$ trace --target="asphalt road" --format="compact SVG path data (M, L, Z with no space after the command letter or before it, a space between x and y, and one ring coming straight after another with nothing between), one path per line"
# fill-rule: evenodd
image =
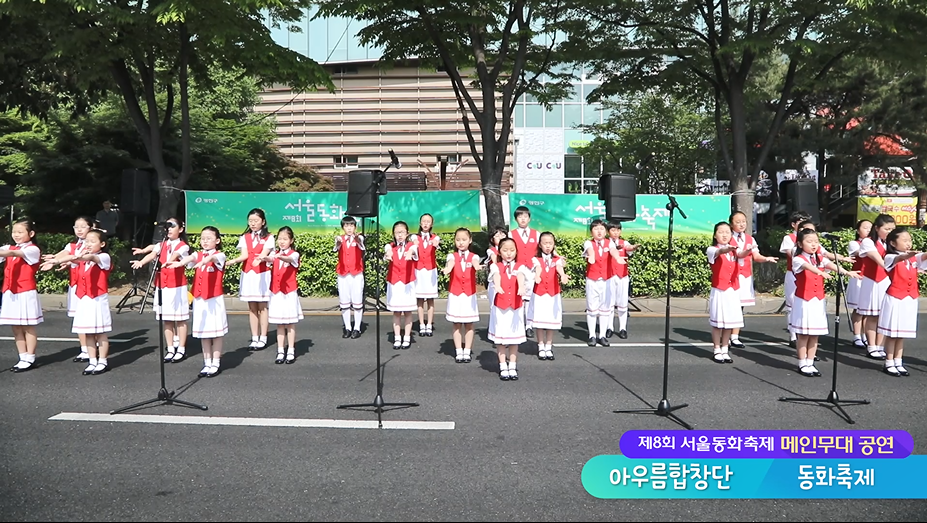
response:
M434 338L417 338L409 350L393 350L385 334L391 330L391 316L381 315L384 398L386 402L418 402L421 406L384 411L384 421L454 422L454 430L395 430L66 421L49 420L60 413L103 413L157 396L160 386L157 325L152 314L116 314L110 373L83 377L83 364L70 362L78 348L64 312L52 311L40 327L41 341L37 368L26 373L0 373L0 429L5 445L0 467L0 519L11 521L437 520L678 521L777 520L806 521L927 521L927 500L599 500L585 493L579 477L584 463L598 454L618 454L620 434L633 429L683 430L669 419L648 415L616 414L612 411L655 406L662 394L664 319L631 317L629 340L612 339L613 347L585 347L584 317L570 314L554 348L556 361L537 361L534 343L521 345L518 382L500 382L496 355L485 337L486 319L480 324L473 363L455 364L448 324L439 319ZM734 365L713 364L707 318L673 318L668 397L672 404L690 404L676 413L697 429L903 429L914 435L915 453L925 453L927 372L924 338L908 344L906 362L911 377L890 378L856 349L842 344L838 388L843 399L868 398L873 404L846 408L857 424L849 425L829 407L779 402L779 396L825 397L831 386L831 338L824 338L820 379L798 376L792 348L776 343L786 337L782 316L750 316L743 336L749 348L733 351ZM232 314L221 375L197 379L202 363L197 343L190 343L188 360L165 366L167 390L177 391L177 398L209 406L207 412L159 403L134 414L257 418L377 420L371 410L337 410L339 404L372 402L376 394L375 316L367 313L368 328L359 340L341 340L340 316L310 315L298 326L297 361L292 365L274 365L275 347L249 353L247 315ZM17 358L8 331L1 332L0 369L12 366Z

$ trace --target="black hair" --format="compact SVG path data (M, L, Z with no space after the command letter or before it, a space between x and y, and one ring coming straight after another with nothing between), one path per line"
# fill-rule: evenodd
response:
M800 255L803 251L801 245L804 238L812 234L817 235L817 231L813 229L807 228L803 228L798 231L796 238L794 253L793 255L796 256Z
M75 222L80 221L84 221L88 226L91 230L96 224L94 218L86 215L81 215L75 218ZM74 242L80 241L75 232Z
M622 227L621 222L608 222L606 225L606 229L609 231L613 229L623 230L622 229Z
M509 231L505 226L501 225L496 225L493 229L489 239L491 247L497 247L498 249L498 244L493 244L493 239L500 231L503 235L503 237L508 237Z
M811 219L811 215L805 211L798 210L793 212L790 216L790 225L795 223L800 222Z
M590 232L597 226L601 226L605 227L606 225L605 221L601 219L596 219L591 222L589 226Z
M108 252L107 232L102 229L98 228L92 228L88 231L88 235L92 233L97 235L102 245L99 252L106 253Z
M341 223L342 228L346 225L353 225L356 227L357 223L356 219L352 216L347 215L342 218Z
M177 216L173 216L168 218L167 222L172 222L177 224L181 230L179 234L179 239L185 243L189 245L189 240L186 232L185 223L181 220L176 217Z
M896 223L893 217L889 215L885 214L879 214L873 222L873 225L870 232L869 237L874 243L879 241L878 230L879 229L886 224L891 223Z
M462 232L466 232L468 236L472 241L472 233L468 228L464 227L459 227L455 232L454 237L456 238L457 233Z
M865 219L861 219L856 223L855 230L856 239L858 240L862 239L859 235L859 230L863 223L870 223L870 225L872 225L872 221ZM871 232L871 227L870 230Z
M717 236L718 229L722 226L726 226L730 228L731 228L731 224L726 221L722 221L717 223L716 223L713 230L712 240L714 245L717 241L715 238L716 234Z
M552 256L557 254L556 251L556 239L553 233L549 231L545 231L540 233L538 239L538 244L536 257L542 257L543 253L540 244L542 239L546 236L550 236L554 241L554 247L551 252Z
M264 222L261 228L258 232L259 237L263 239L267 237L269 233L267 226L266 216L264 211L259 208L254 208L248 212L247 216L256 215ZM250 226L246 226L242 234L246 234L251 232Z
M528 207L524 206L520 206L515 209L514 214L516 218L522 215L526 215L531 216L530 210Z
M11 224L10 229L12 231L13 226L21 224L25 226L26 230L32 234L29 241L36 241L35 226L33 221L26 218L22 218L15 221Z
M809 225L813 226L815 230L817 229L817 225L811 220L810 219L806 219L799 223L798 228L799 231L805 229L807 225Z
M205 226L201 231L200 237L202 234L202 232L209 231L213 232L216 236L217 240L217 247L222 244L221 243L221 235L218 228L214 226Z
M899 235L903 233L907 233L910 235L909 231L904 227L897 227L890 232L887 236L886 241L886 254L898 254L902 253L896 248L891 243L897 241Z
M291 227L287 226L283 226L278 230L277 234L278 238L281 233L287 233L291 241L291 243L295 241L295 235Z
M733 218L738 215L743 215L746 219L746 215L743 211L737 210L731 213L729 217L729 221L733 223Z
M516 260L517 258L518 246L514 239L510 237L506 236L506 237L500 240L498 245L497 247L500 251L499 257L499 261L502 261L501 252L502 244L508 242L512 242L515 247L516 253Z
M431 217L432 219L432 227L430 231L429 229L429 233L433 234L434 226L434 216L429 213L424 213L420 216L419 223L419 234L423 233L421 226L421 219L426 216Z

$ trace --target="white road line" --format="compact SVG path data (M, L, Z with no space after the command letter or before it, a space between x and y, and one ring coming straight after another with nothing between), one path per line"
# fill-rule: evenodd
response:
M40 337L36 340L43 342L79 342L78 338L49 337ZM110 343L123 343L131 341L137 338L124 339L118 338L109 338ZM4 336L0 336L0 341L14 341L13 337Z
M48 419L51 421L81 421L171 424L245 426L313 428L333 428L378 429L378 422L374 420L299 419L192 416L125 414L80 413L63 412ZM405 421L384 420L382 429L431 430L455 430L455 422Z
M609 348L615 347L630 348L664 347L665 343L646 342L642 343L632 342L620 342L622 343L611 342ZM713 347L713 342L673 342L669 343L669 347ZM787 342L755 342L742 338L740 340L748 346L788 346ZM587 343L555 343L553 347L587 347Z

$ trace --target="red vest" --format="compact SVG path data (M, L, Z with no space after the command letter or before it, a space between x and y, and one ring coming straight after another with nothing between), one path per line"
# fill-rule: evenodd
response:
M459 252L453 252L454 260L454 264L450 276L449 294L471 296L476 293L476 271L472 265L477 260L477 256L471 252L467 251L465 259L466 266L465 270L461 268L461 262L464 258Z
M739 289L739 268L734 251L724 254L718 254L711 265L712 275L712 288L723 291L729 289Z
M796 274L796 288L795 297L808 301L813 298L817 298L823 300L825 296L823 276L811 272L806 269ZM803 261L824 271L826 258L817 253L818 261L816 265L810 254L802 253L799 256Z
M522 236L520 230L516 228L510 231L510 237L515 241L517 248L515 261L519 265L529 265L537 253L538 243L538 231L528 227L528 240L526 241Z
M429 234L429 241L424 241L419 234L418 239L418 260L416 260L414 266L416 270L422 269L431 270L436 269L436 253L437 249L430 241L435 235L432 233Z
M298 286L296 277L298 268L289 263L286 263L276 259L273 264L271 286L271 292L287 294L297 290ZM294 252L291 248L279 253L280 256L289 256Z
M739 274L748 277L752 276L752 269L753 251L745 258L738 258ZM745 237L744 248L755 244L753 237L746 233L742 233ZM740 247L733 233L730 244L740 249Z
M880 282L889 276L888 275L884 268L880 266L873 260L866 256L863 266L863 276L867 277L876 282ZM886 250L881 240L874 241L877 252L884 258Z
M497 261L500 259L499 254L498 248L496 246L492 246L488 248L487 253L487 258L491 252L492 253ZM490 260L491 262L491 258L489 258Z
M857 249L856 259L851 269L853 271L861 271L863 268L865 260L869 258L860 257ZM861 245L861 239L856 239L857 244Z
M186 287L188 283L184 266L174 268L163 268L167 261L169 255L187 245L184 241L178 241L176 247L172 249L170 241L161 244L162 248L159 254L160 277L158 283L159 287L164 288L173 288Z
M391 243L392 249L392 256L389 262L389 267L387 277L387 282L391 284L402 283L406 284L414 282L414 261L405 259L403 254L414 245L410 242L406 242L404 248L404 252L400 257L399 248L395 243Z
M197 269L194 277L193 290L194 297L200 298L206 300L217 297L222 296L223 292L223 282L224 270L220 270L214 262ZM206 257L215 253L216 251L208 253L201 251L196 253L195 263L197 263Z
M77 264L71 263L69 267L69 286L75 286L77 283L77 279L78 275L76 270L78 266ZM67 248L70 255L73 256L77 253L78 249L78 242L82 248L82 239L68 244Z
M797 234L793 232L787 236L793 241L793 247L788 251L787 256L787 268L788 272L792 272L792 265L796 239L797 241Z
M614 257L609 254L606 255L609 257L609 272L610 276L617 276L621 278L629 276L628 263L620 263ZM608 240L615 244L618 251L619 256L627 257L628 253L625 249L628 243L626 240L620 238L617 240Z
M517 271L520 266L516 261L509 276L504 262L498 262L496 265L500 274L500 284L494 297L494 305L501 309L518 309L522 307L522 297L518 294ZM497 292L501 288L504 292L504 295Z
M80 263L77 270L78 274L78 278L76 292L76 297L81 298L87 296L91 298L96 298L108 293L108 276L112 268L104 270L97 264L89 261L85 261Z
M15 294L29 291L36 290L36 274L39 264L30 265L24 258L16 257L7 257L5 270L4 271L4 279L2 289L3 292L10 291ZM11 250L21 250L22 247L14 245L9 248ZM23 246L32 246L31 242Z
M363 251L358 243L356 235L353 236L341 235L342 242L338 254L338 262L336 270L337 274L341 276L362 274L364 268Z
M891 283L887 291L887 294L898 299L902 299L906 297L910 297L916 300L919 298L918 277L917 266L915 262L915 258L910 258L902 262L895 264L890 272Z
M261 263L256 266L253 265L255 258L261 255L264 249L264 247L270 236L263 238L259 238L257 245L254 245L252 233L247 233L244 237L247 250L247 258L242 272L252 272L263 273L269 271L270 269L266 263Z
M541 279L540 283L536 283L534 289L534 294L539 295L546 295L553 296L560 294L561 290L559 276L557 270L557 265L561 257L552 255L549 268L543 257L534 258L538 261Z
M594 251L595 263L589 263L587 258L586 278L592 280L606 280L611 276L609 268L610 264L609 259L611 256L608 249L608 242L611 240L602 240L605 246L600 246L595 239L591 240Z

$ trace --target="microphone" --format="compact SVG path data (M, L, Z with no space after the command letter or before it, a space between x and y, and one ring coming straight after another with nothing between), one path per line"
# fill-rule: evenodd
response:
M650 152L648 156L646 156L643 160L638 162L635 166L637 170L640 170L645 166L656 156L656 152Z
M170 221L163 221L161 222L154 222L154 226L159 226L168 227L168 228L177 226L176 222Z
M840 241L843 239L842 238L835 234L829 233L821 233L821 236L826 239L833 241Z
M391 149L388 151L391 159L392 164L395 168L400 169L402 165L395 152Z

